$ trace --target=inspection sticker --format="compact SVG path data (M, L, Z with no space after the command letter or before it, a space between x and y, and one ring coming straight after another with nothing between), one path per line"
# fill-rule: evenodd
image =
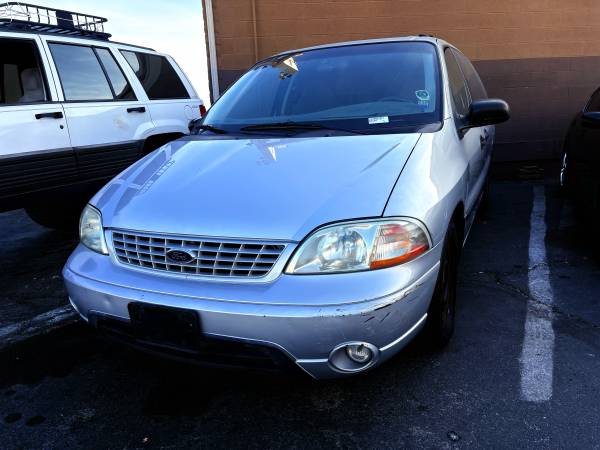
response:
M418 104L422 106L428 106L429 104L430 99L430 95L428 91L426 90L418 90L414 92L418 100Z
M381 116L377 117L372 117L368 118L368 122L370 125L374 124L378 124L389 123L389 117L387 116Z

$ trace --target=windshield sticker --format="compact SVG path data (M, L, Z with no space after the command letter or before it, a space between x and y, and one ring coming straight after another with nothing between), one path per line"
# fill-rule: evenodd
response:
M376 124L380 124L389 123L389 117L387 116L381 116L377 117L372 117L368 118L368 123L371 125Z
M418 105L428 106L429 104L430 99L430 95L428 91L426 90L418 90L414 92L418 100Z
M298 68L293 56L282 61L277 64L277 67L281 69L280 76L281 79L284 79L293 75L298 72Z

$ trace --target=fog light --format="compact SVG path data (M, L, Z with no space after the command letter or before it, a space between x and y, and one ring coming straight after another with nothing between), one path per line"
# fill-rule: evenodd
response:
M371 360L373 356L373 352L366 346L362 344L353 344L346 346L346 353L349 358L356 363L363 364L367 363Z

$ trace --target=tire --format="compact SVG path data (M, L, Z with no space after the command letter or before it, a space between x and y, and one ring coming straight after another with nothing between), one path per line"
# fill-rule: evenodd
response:
M81 201L65 201L65 205L50 201L43 203L37 203L29 205L24 209L31 219L38 224L44 227L57 230L70 231L76 231L78 227L80 215L85 205L85 200Z
M457 231L453 222L451 222L448 228L440 261L440 267L434 293L429 307L427 320L425 328L425 332L428 343L434 348L442 348L448 343L454 332L455 313L456 307L457 275L459 252Z

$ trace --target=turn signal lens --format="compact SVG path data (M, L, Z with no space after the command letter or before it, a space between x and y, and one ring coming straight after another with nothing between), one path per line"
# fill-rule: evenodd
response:
M396 265L413 259L429 250L429 241L423 230L415 224L408 222L403 223L394 223L381 225L378 230L373 250L373 254L370 261L370 269L376 269Z

